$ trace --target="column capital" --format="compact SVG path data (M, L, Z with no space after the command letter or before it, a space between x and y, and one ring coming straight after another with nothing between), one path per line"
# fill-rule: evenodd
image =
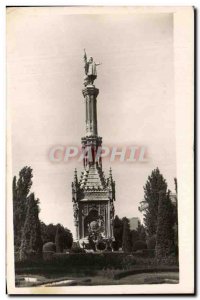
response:
M99 89L96 88L96 87L92 85L88 85L85 89L82 90L83 96L86 97L88 95L95 95L93 96L97 97L99 93Z

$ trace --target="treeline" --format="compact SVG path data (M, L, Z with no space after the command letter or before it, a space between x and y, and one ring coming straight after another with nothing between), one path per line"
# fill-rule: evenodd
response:
M39 199L35 197L35 193L31 192L33 173L31 168L26 166L19 173L18 179L14 175L13 182L13 211L14 233L14 243L15 253L18 253L19 260L22 260L33 254L41 254L43 245L48 242L56 242L56 247L60 250L66 248L71 248L73 240L71 232L60 224L55 225L51 224L47 225L40 221L39 216L40 209L39 206Z
M177 182L176 178L174 179L175 187L176 194L174 196L176 201L172 202L172 196L171 192L168 188L167 183L163 176L157 167L151 174L148 178L146 183L144 187L144 200L140 202L139 210L143 213L144 219L144 225L146 234L146 238L147 246L155 249L156 257L161 258L165 257L173 253L178 254L178 225L177 202Z
M144 200L140 202L139 210L143 213L144 219L144 225L139 224L137 230L130 230L129 219L125 218L120 219L117 215L114 220L114 234L116 245L116 249L119 248L126 252L148 249L155 250L156 258L163 258L168 256L172 253L176 255L178 254L178 225L177 202L177 181L175 177L175 201L172 203L171 196L171 192L167 187L166 181L157 167L148 178L144 188Z
M116 246L115 245L116 250L120 249L120 248L125 252L129 252L146 249L147 248L146 241L146 234L144 226L139 223L137 229L135 230L130 230L130 226L129 219L125 217L124 216L121 220L116 214L114 221L113 227L114 235Z

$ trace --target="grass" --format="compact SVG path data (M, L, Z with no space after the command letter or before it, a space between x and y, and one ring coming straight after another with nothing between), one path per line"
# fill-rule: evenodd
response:
M70 285L64 283L58 284L61 282L68 280L73 280L72 284L75 285L89 286L94 285L118 285L151 284L174 283L178 283L179 279L179 272L154 272L150 273L143 273L131 275L116 280L112 278L105 277L100 273L95 276L88 278L79 277L75 276L58 276L50 278L34 275L32 277L37 278L37 282L35 283L30 282L26 282L22 279L28 275L17 275L16 278L17 286L24 287L52 284L52 283L57 282L56 286L65 286ZM28 276L31 277L30 273Z
M88 254L56 255L50 260L44 260L42 259L34 261L30 260L20 262L16 262L15 266L16 282L16 286L35 286L43 284L52 284L52 282L60 282L60 286L65 286L65 281L70 280L74 280L73 284L80 285L96 285L131 284L138 284L165 283L166 280L174 282L174 283L178 281L178 261L176 257L173 257L167 260L162 264L157 262L155 258L143 257L138 257L124 253L116 254L105 253L105 254L94 255ZM37 282L28 282L24 280L24 277L32 277L37 278ZM70 284L68 281L66 285Z
M91 278L91 283L88 285L125 285L146 284L151 284L172 283L178 283L179 279L179 273L177 272L158 272L156 273L144 273L127 276L120 279L116 280L112 278L107 278L102 276L98 276L98 275Z

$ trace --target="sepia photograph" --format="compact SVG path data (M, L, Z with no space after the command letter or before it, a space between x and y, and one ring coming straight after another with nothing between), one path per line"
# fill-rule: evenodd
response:
M6 80L7 114L7 284L8 294L185 294L194 294L194 167L193 163L194 129L194 77L194 9L190 7L57 7L18 7L6 8Z

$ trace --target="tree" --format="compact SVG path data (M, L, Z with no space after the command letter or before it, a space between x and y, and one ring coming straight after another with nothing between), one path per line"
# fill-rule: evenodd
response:
M139 222L137 230L138 235L138 239L142 241L145 241L146 243L146 232L144 227L143 224L139 224L141 223Z
M66 228L64 228L63 237L64 235L64 248L69 249L71 249L73 242L73 238L72 234L70 230Z
M19 176L18 181L15 175L13 181L13 211L14 233L14 245L16 253L19 249L21 244L22 232L24 225L26 216L27 206L27 198L29 194L31 186L32 186L32 177L33 177L31 168L26 166L19 172Z
M133 247L135 243L135 242L139 240L139 235L137 230L131 230L130 234L131 238L131 241L132 251L134 251L134 247Z
M57 229L57 226L52 224L53 223L51 223L47 225L45 223L41 222L41 233L43 244L47 243L48 242L53 242L54 244L55 240L56 233Z
M147 242L147 248L151 250L153 249L154 250L156 246L156 234L150 237L148 237Z
M22 260L26 258L31 253L36 253L38 254L42 252L42 244L41 233L39 217L39 199L35 199L35 195L32 192L28 198L27 204L28 204L27 210L26 217L23 230L22 235L20 250L20 259Z
M117 248L122 247L122 243L123 229L123 221L116 215L114 219L113 226L113 232L116 243L117 241L118 246L119 247Z
M144 200L140 202L141 206L140 204L139 210L144 213L144 223L148 236L152 236L152 235L156 234L157 227L158 209L159 200L160 194L161 192L166 194L167 192L167 185L166 181L163 176L160 172L158 168L154 169L156 170L153 170L150 176L148 176L148 179L144 187Z
M124 252L130 252L131 250L131 240L130 229L129 220L125 217L122 219L123 223L123 229L122 244L122 248Z
M133 247L134 251L147 249L147 245L145 241L139 240L138 240L134 243Z
M177 196L178 190L177 178L174 178L174 181L176 194Z
M57 224L56 227L57 228L56 231L55 240L56 248L56 252L63 252L64 249L71 249L73 241L73 238L71 233L69 229L65 228L60 224Z
M157 258L161 258L165 257L170 254L174 244L174 234L173 227L174 223L173 208L173 204L171 203L170 196L170 192L168 192L166 196L165 192L160 195L158 213L158 224L156 234L156 256Z
M177 200L178 194L178 187L177 180L178 179L174 178L175 189L176 195L176 202L174 204L174 242L176 250L175 251L178 256L178 247L179 249L178 244L178 204Z
M55 239L56 251L58 253L62 253L64 248L63 243L62 232L60 224L58 224L57 227Z

